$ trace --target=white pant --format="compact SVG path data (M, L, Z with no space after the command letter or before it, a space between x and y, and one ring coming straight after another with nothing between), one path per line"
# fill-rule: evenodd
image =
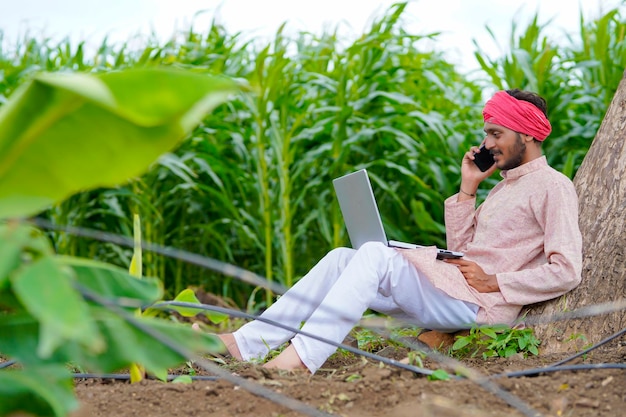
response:
M455 299L436 288L425 278L396 250L377 242L368 242L357 250L345 248L334 249L318 262L310 271L260 316L296 329L305 323L301 330L340 343L357 323L368 308L411 323L425 329L452 331L468 327L475 322L478 305ZM335 346L256 320L245 325L233 334L244 360L265 357L269 351L290 340L302 361L313 374L337 348Z

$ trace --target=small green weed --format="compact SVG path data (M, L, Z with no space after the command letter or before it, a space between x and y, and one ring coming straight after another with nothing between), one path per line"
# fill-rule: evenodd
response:
M353 382L358 381L362 379L362 376L359 374L351 374L344 380L347 382Z
M373 331L365 328L360 329L355 331L354 334L358 344L358 348L365 351L370 352L374 352L379 350L390 344L385 338Z
M449 380L452 378L451 377L445 370L441 369L436 369L432 374L427 377L428 380L433 381L444 381Z
M384 336L373 330L366 328L360 328L353 330L352 335L357 341L359 349L369 352L376 352L387 346L402 346L402 343L395 341L398 339L416 337L421 333L423 329L416 327L400 327L398 328L392 328L388 337Z
M424 367L423 360L425 358L425 354L423 352L417 351L409 351L408 354L408 364L422 368Z
M454 356L461 358L470 357L474 357L481 352L484 359L497 356L502 357L509 357L522 352L526 358L527 354L538 355L538 347L541 342L535 337L533 329L529 328L521 329L510 328L506 326L482 326L472 328L468 336L457 336L457 340L453 345L450 353Z
M189 360L190 361L185 362L186 368L185 366L185 371L187 375L192 376L196 376L197 374L197 372L193 365L193 361Z
M573 333L564 341L568 343L574 344L576 351L579 352L587 349L593 345L592 343L589 343L585 335L580 333ZM587 360L587 354L582 355L583 360Z

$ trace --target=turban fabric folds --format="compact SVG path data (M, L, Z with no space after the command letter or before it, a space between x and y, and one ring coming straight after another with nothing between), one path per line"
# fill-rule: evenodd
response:
M483 112L484 122L487 122L499 125L520 133L529 135L542 142L551 132L551 125L541 110L531 103L527 101L514 98L505 91L499 91L486 103Z

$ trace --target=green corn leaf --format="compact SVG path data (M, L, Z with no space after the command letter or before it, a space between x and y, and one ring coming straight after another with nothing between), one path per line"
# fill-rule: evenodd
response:
M141 227L141 223L139 215L135 214L133 216L133 227L134 231L133 236L134 243L133 248L133 253L131 261L129 268L129 273L133 276L140 278L142 277L142 264Z
M168 308L176 311L184 317L193 317L199 314L204 314L211 321L216 324L228 319L228 315L222 313L191 307L185 307L170 305ZM200 304L200 302L195 295L195 293L190 289L185 289L179 293L173 301L183 302L196 304ZM148 315L152 315L161 310L157 309L154 309L148 308L145 313Z
M117 185L144 172L160 155L171 149L197 125L208 112L228 98L237 88L232 80L176 70L151 68L112 72L95 75L75 73L40 74L31 81L21 86L0 109L0 218L32 215L80 190Z
M228 319L228 315L222 313L211 311L182 307L170 306L175 310L185 317L192 317L200 313L202 313L214 323L219 323L227 319ZM200 302L197 298L192 290L186 289L181 292L174 300L175 301L185 302L192 303L200 304Z

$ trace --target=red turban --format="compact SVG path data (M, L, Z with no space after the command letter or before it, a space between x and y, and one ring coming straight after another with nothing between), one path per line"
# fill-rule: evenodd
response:
M551 132L551 126L549 121L540 109L528 101L516 99L505 91L499 91L486 103L483 112L484 122L487 122L499 125L520 133L529 135L542 142Z

